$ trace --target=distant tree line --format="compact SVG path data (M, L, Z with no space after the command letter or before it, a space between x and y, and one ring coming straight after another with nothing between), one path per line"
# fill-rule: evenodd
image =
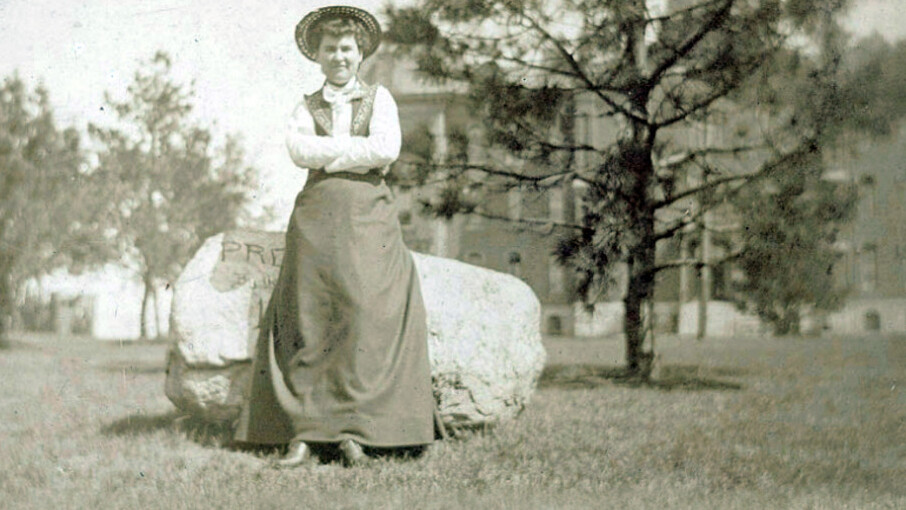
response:
M116 113L118 122L111 126L89 125L88 133L98 150L88 151L82 142L82 134L72 127L58 127L47 91L42 85L31 90L17 74L6 78L0 91L0 318L0 337L6 332L25 282L62 266L75 273L112 261L135 269L145 286L141 323L141 336L148 337L147 308L161 282L173 281L206 236L254 221L246 209L255 186L255 170L247 164L239 137L231 135L221 144L215 144L210 130L191 119L193 91L173 79L171 58L159 52L137 69L122 101L105 92L105 105Z

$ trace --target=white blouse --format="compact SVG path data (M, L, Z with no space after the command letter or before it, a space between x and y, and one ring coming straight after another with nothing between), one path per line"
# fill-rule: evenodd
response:
M305 100L301 101L295 109L286 127L286 144L293 162L299 167L313 169L323 168L327 173L339 171L365 173L374 168L386 168L399 156L401 137L397 105L388 90L381 86L377 90L367 137L351 136L352 108L348 94L360 85L354 80L342 88L331 88L330 84L325 84L324 99L331 104L332 118L332 136L320 136L316 134L314 120L309 111Z

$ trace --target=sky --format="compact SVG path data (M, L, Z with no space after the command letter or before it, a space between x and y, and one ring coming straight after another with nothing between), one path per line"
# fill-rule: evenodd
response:
M323 80L318 67L301 56L294 42L294 26L308 11L337 1L285 0L256 1L251 11L246 3L209 0L0 0L0 77L17 72L30 85L42 83L48 88L59 124L85 127L89 121L101 124L114 122L109 107L102 111L104 90L122 97L140 62L149 60L159 48L169 53L174 63L173 75L179 83L195 83L195 116L221 138L225 133L241 133L251 163L260 170L258 202L275 205L280 223L286 221L295 196L304 182L304 173L295 167L285 153L283 130L287 118L302 95L318 88ZM381 8L382 0L346 2L375 12Z
M277 223L285 222L305 175L293 166L285 152L282 133L285 120L303 94L319 88L323 78L316 65L305 60L298 51L293 40L294 26L305 13L320 6L345 2L377 13L386 0L355 0L347 2L316 0L270 0L254 4L211 0L0 0L0 77L17 72L30 86L41 82L47 87L60 124L84 128L90 122L102 124L112 122L110 109L102 110L104 90L116 97L124 93L137 66L161 49L172 55L175 79L182 83L194 82L196 117L218 135L242 133L250 162L261 171L256 201L276 207ZM903 0L858 0L845 25L860 36L876 31L891 41L906 36L906 10L902 6Z

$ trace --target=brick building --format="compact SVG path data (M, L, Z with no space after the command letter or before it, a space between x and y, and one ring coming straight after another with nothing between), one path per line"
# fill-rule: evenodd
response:
M843 256L837 272L841 284L849 287L850 293L843 309L827 316L823 322L832 331L844 333L879 332L906 332L906 122L890 138L877 140L861 140L854 142L855 150L842 149L831 156L832 165L827 177L859 185L862 195L854 221L840 233L838 246Z
M452 258L518 276L529 284L542 302L544 330L550 334L594 336L621 332L623 290L619 284L597 304L595 314L589 314L576 304L570 272L556 264L551 254L556 243L557 229L543 227L544 222L571 222L579 215L581 189L568 186L544 194L515 189L482 206L501 215L534 220L542 228L520 229L508 222L476 217L457 217L447 222L420 215L420 201L438 192L440 181L419 188L395 187L406 241L413 250ZM829 156L831 167L826 178L858 183L863 193L855 222L842 233L840 247L843 256L837 270L841 283L852 290L845 308L835 313L805 319L804 329L822 328L841 333L872 331L906 331L906 164L906 131L900 130L888 139L857 142L855 151L843 150ZM414 64L394 59L387 51L370 58L362 74L365 81L381 83L391 90L399 106L404 140L401 160L461 158L478 163L491 159L508 166L522 164L504 154L489 154L483 149L480 120L471 114L462 87L426 84L417 78ZM658 273L655 296L657 324L661 330L690 335L727 336L766 331L756 317L741 314L730 301L734 268L729 264L707 264L701 270L690 265ZM723 206L704 217L705 225L659 245L659 259L718 260L734 243L736 221L731 207ZM674 128L668 135L685 147L726 146L742 142L750 135L745 129L767 120L736 114L711 125ZM575 136L586 143L606 144L615 139L620 128L613 119L594 116L593 99L578 98ZM767 155L755 153L725 161L727 167L749 170ZM691 199L664 214L684 215L697 206Z
M436 182L422 187L395 186L396 199L407 244L413 250L456 259L519 277L531 286L542 302L544 330L554 334L573 334L572 282L566 270L555 263L551 254L557 240L552 228L517 228L509 222L474 216L456 218L447 222L421 215L421 201L437 192L442 183ZM383 84L392 92L399 107L404 141L400 159L401 164L428 158L439 160L458 158L472 162L480 162L499 158L505 165L519 164L503 153L491 154L482 148L480 120L470 113L463 88L426 84L417 78L414 64L394 59L389 52L381 52L369 59L361 75L366 82ZM543 194L516 189L494 198L484 207L494 213L516 218L531 219L542 224L546 221L565 221L573 217L575 205L571 188Z

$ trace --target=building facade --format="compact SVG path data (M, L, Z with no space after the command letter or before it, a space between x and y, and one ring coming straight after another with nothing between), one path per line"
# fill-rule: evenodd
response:
M883 139L853 141L832 154L828 177L858 185L861 195L854 220L840 233L838 246L842 255L837 271L839 283L850 290L844 308L819 319L823 326L832 331L851 334L870 332L906 332L906 123L901 123L891 136Z
M488 197L482 208L496 215L532 221L535 227L521 227L512 222L476 216L457 216L450 220L437 219L423 213L422 202L436 195L444 185L442 176L417 187L399 181L393 186L404 235L408 246L415 251L451 258L513 275L525 281L535 292L542 304L542 326L547 333L571 335L574 331L574 304L573 280L567 270L556 263L553 257L558 235L552 223L571 221L575 215L574 191L567 185L545 193L523 189L513 189L505 193ZM418 79L414 65L395 58L388 52L381 52L370 58L361 76L367 82L380 83L391 91L399 107L403 140L400 160L394 173L406 173L406 168L428 160L439 161L453 160L480 163L495 159L508 166L520 164L504 153L489 153L482 142L481 120L472 115L463 88L427 85Z
M616 285L590 313L576 303L573 277L552 256L558 235L556 228L543 228L544 222L573 222L580 216L582 187L565 186L545 193L516 188L482 206L502 216L532 220L539 228L521 228L513 223L473 216L441 220L421 214L421 202L437 194L443 185L442 177L423 186L395 186L405 238L413 250L447 257L515 275L531 286L543 304L542 329L549 334L596 336L621 333L623 285ZM864 141L830 155L828 178L858 184L863 193L855 220L840 235L841 262L835 269L841 284L851 290L845 306L835 313L805 316L803 330L849 333L906 331L906 163L906 125L887 139ZM701 223L678 237L659 244L658 258L692 260L699 262L660 272L657 277L654 311L658 330L686 335L727 336L766 333L769 329L754 316L741 313L732 302L732 282L736 275L733 265L715 263L732 248L737 224L731 206L722 206L705 215ZM399 105L404 142L401 161L462 159L476 164L492 159L505 165L520 165L503 154L488 154L483 148L480 119L470 113L464 90L453 86L425 85L417 76L414 64L398 61L389 53L380 53L372 58L362 77L367 81L381 83L390 89ZM669 133L683 147L729 146L755 135L745 129L766 120L739 115L712 125L678 128ZM579 98L575 123L576 137L589 144L604 146L615 140L621 128L613 119L594 115L593 98ZM743 157L735 156L723 162L727 168L750 169L767 155L755 153ZM683 215L695 209L696 203L690 199L664 214ZM616 268L616 281L621 281L620 267Z

